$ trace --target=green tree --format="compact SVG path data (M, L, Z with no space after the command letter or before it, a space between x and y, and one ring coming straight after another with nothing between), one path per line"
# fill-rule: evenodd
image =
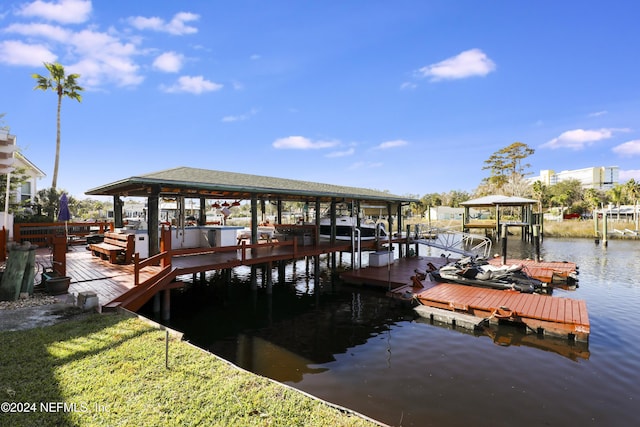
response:
M527 145L521 142L515 142L510 145L495 152L488 159L484 161L485 165L482 169L490 171L490 176L483 181L488 184L494 186L497 190L501 190L503 186L510 181L515 182L516 176L523 177L527 175L526 169L530 167L530 164L522 164L523 160L532 155L536 151Z
M617 208L617 219L620 220L620 207L624 199L625 195L625 187L621 184L615 184L611 189L607 191L607 195L609 199Z
M637 203L640 198L640 184L633 179L631 179L625 183L625 191L629 200L634 206L634 220L637 224L638 217L637 219L638 212L636 211L636 207Z
M74 215L82 219L99 219L104 215L103 211L105 211L105 203L101 201L92 199L76 199L70 196L69 205L70 211L74 213Z
M574 204L574 203L582 201L583 190L581 182L576 179L570 179L568 180L562 181L549 187L549 191L550 201L553 206L560 206L562 216L566 207L570 209Z
M459 207L461 203L471 199L470 194L464 191L460 190L452 190L448 192L440 195L442 205L447 206L455 207Z
M30 176L26 175L26 170L23 168L18 168L11 172L10 183L10 192L14 192L18 188L25 182L29 180ZM4 211L5 207L6 197L7 174L0 174L0 211ZM30 202L29 200L24 203L18 202L18 205L12 205L11 200L8 211L13 214L17 208L21 207Z
M81 93L84 89L76 83L80 76L79 74L70 74L66 75L64 67L61 64L57 63L43 63L51 75L47 77L37 74L31 74L37 83L33 90L41 90L46 91L50 89L56 93L58 98L57 105L57 121L56 150L52 183L52 188L56 189L58 175L61 139L61 129L60 120L62 99L65 97L81 102L82 98Z
M599 191L593 188L589 188L584 191L583 198L592 211L598 208L598 207L605 199L603 194Z
M42 189L37 194L39 204L42 210L43 215L47 216L51 222L55 221L57 218L58 209L59 209L60 198L64 190L58 190L53 187ZM70 206L72 202L70 197L69 199Z
M538 202L538 213L542 213L542 205L546 202L548 187L541 182L542 181L536 180L532 185L532 190L533 196Z

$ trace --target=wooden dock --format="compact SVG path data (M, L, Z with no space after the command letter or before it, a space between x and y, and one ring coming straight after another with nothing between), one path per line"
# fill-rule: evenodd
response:
M350 245L346 243L307 245L280 244L274 243L215 248L199 248L176 250L132 264L123 265L110 263L93 256L84 246L70 246L66 256L66 275L72 278L69 293L92 292L98 297L100 309L111 310L121 307L136 311L158 292L184 286L178 279L179 276L232 268L241 265L270 265L271 263L348 250ZM36 258L39 265L50 268L52 264L50 249L43 248L38 250ZM168 260L168 267L160 265ZM36 276L36 283L41 279ZM168 305L166 298L163 303Z
M586 305L583 300L555 297L548 295L530 294L432 281L428 278L422 282L422 287L416 287L411 279L416 270L425 271L429 262L438 267L446 263L443 258L418 257L397 260L389 266L377 267L369 267L342 273L341 278L351 284L363 284L386 288L389 296L396 299L411 301L430 307L451 312L451 318L455 319L454 313L476 316L479 320L487 320L494 322L511 322L525 325L532 333L566 338L572 341L588 341L590 326ZM507 260L507 264L524 264L527 273L547 283L551 283L558 277L569 277L576 272L577 267L573 263L557 262L537 262L530 260L513 260ZM491 263L501 265L501 260L493 259Z
M537 294L526 294L513 291L506 291L447 283L443 283L424 291L415 293L414 297L422 304L428 306L456 312L461 312L495 322L505 321L523 324L533 333L566 338L570 340L587 341L590 331L590 325L585 301Z
M578 341L588 341L590 326L585 301L534 294L526 294L424 280L421 287L415 287L411 280L416 270L425 271L429 262L437 267L447 263L444 258L415 257L399 259L389 266L364 268L343 272L341 278L349 283L372 285L384 288L392 298L418 302L423 305L443 310L470 315L495 322L513 322L523 324L530 330L538 334L563 337ZM140 269L133 264L125 265L112 264L94 257L82 246L73 246L67 254L67 275L72 277L70 291L75 294L87 291L96 293L101 307L110 308L122 306L136 311L156 293L183 285L175 279L181 275L230 268L240 265L267 265L272 262L330 253L349 248L340 246L318 245L304 247L259 245L258 247L229 250L203 249L204 253L187 253L172 256L170 268L152 264ZM555 275L575 272L575 263L535 263L526 261L528 271L540 271L537 277L545 277L550 281ZM38 255L39 262L48 266L48 255ZM509 260L511 264L522 260Z

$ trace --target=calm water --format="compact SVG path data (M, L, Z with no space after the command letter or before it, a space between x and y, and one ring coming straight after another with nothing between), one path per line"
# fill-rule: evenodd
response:
M261 285L256 293L247 288L248 269L235 269L230 284L220 276L213 276L208 284L195 286L173 297L171 326L185 332L185 338L249 370L272 378L389 424L407 426L638 426L640 399L640 278L640 241L613 241L605 248L585 239L546 239L542 246L542 257L547 260L576 262L580 269L580 287L574 291L555 289L554 295L586 300L591 324L589 344L571 344L566 341L522 335L521 331L504 326L480 335L430 323L415 316L410 308L402 307L384 297L381 291L332 283L325 273L321 273L321 292L313 292L313 268L302 261L286 268L285 283L279 285L276 273L273 295L270 299ZM531 249L510 240L510 257L532 257Z

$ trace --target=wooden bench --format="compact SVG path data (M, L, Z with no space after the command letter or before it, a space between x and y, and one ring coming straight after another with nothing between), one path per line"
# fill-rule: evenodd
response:
M111 232L106 232L104 235L104 241L100 243L94 243L89 245L89 249L94 256L98 256L114 264L118 262L118 256L121 255L124 257L123 263L128 264L132 262L133 258L135 243L134 238L134 234L127 234Z

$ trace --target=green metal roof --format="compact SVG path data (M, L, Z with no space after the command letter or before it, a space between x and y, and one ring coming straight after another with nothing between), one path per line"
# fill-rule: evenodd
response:
M186 167L179 167L128 178L88 190L85 195L112 195L146 197L152 194L175 195L179 196L232 199L249 199L254 195L264 199L298 200L311 201L318 198L326 202L332 199L356 200L370 202L408 203L418 201L411 197L395 195L386 192L369 189L281 178Z

